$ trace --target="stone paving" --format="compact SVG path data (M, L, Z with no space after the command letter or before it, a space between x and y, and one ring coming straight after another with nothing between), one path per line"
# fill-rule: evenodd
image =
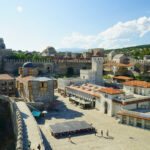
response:
M23 132L24 149L27 149L28 145L28 139L31 143L31 147L30 148L31 150L35 149L36 150L39 143L41 146L41 150L45 150L43 143L43 141L40 131L39 126L38 126L36 121L32 115L32 114L25 102L17 102L16 104L20 111L20 113L23 119L23 128L24 134Z
M60 107L60 111L56 112L57 111L49 112L46 118L42 120L39 120L39 125L41 129L44 141L46 148L46 150L52 150L50 149L57 150L150 150L150 131L139 128L134 127L120 124L117 122L119 121L112 117L110 117L94 109L92 110L84 110L76 106L75 106L69 102L68 98L64 98L57 93L54 94L59 97L57 98L61 103ZM95 128L96 128L98 132L97 136L94 135L96 134L89 134L72 137L72 142L68 142L68 138L59 139L55 139L51 134L50 132L49 125L52 124L59 122L69 121L72 120L83 120L89 123L92 123ZM106 135L106 131L109 130L109 135L110 135L107 139ZM102 137L100 133L102 129L104 133L104 137Z

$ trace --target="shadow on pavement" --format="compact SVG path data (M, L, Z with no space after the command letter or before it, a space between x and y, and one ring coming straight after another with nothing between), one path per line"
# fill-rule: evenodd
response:
M45 118L46 119L50 120L52 117L54 118L58 118L56 119L61 118L68 119L72 119L83 116L83 113L81 113L77 111L70 109L68 109L64 102L58 100L54 101L59 104L57 105L52 109L49 111Z
M45 147L45 150L52 150L51 146L50 145L42 131L40 129L43 140L43 143Z

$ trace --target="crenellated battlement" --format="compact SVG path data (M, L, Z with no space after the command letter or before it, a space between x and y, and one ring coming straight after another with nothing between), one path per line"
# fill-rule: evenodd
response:
M19 59L4 59L5 62L12 63L23 63L27 62L38 63L53 63L51 62L56 63L91 63L91 60L89 59L58 59L46 60L42 60L38 59L40 60L36 59L38 60L33 60Z
M6 59L6 57L3 61L3 65L2 68L5 73L12 73L19 72L17 71L19 67L23 67L21 66L26 62L31 62L36 66L38 67L41 72L46 73L54 73L59 74L66 75L67 73L68 68L73 68L74 72L74 74L79 74L80 70L81 69L85 68L90 69L91 67L91 60L89 59L60 59L42 60L35 60L17 59Z
M4 62L11 63L23 63L27 62L38 63L50 63L53 61L51 60L33 60L19 59L4 59Z

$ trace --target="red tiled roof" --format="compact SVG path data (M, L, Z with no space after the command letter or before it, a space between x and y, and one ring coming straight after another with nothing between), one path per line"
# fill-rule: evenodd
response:
M97 94L92 95L99 98L101 98L101 96Z
M125 93L124 92L123 90L119 90L112 88L103 88L99 90L101 92L113 95Z
M125 67L133 66L133 64L125 64L113 62L107 62L109 63L105 63L104 66L112 66Z
M143 87L150 88L150 82L140 81L136 80L132 80L132 81L123 82L122 84L130 86L136 86Z
M130 80L134 78L123 76L116 76L112 78L114 79L118 79L125 80Z
M100 95L94 93L98 90L99 90L99 87L92 85L86 84L82 84L84 85L78 86L73 85L75 86L70 85L72 86L67 86L67 88L70 88L81 92L89 94L93 96L99 97L100 99ZM96 91L95 88L95 87L97 87Z

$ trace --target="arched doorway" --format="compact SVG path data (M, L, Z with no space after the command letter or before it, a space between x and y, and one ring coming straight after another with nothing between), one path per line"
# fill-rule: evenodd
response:
M53 70L51 65L49 65L48 67L47 65L46 71L47 69L47 73L52 73L53 71Z
M107 114L108 112L108 103L106 102L104 102L104 113Z

